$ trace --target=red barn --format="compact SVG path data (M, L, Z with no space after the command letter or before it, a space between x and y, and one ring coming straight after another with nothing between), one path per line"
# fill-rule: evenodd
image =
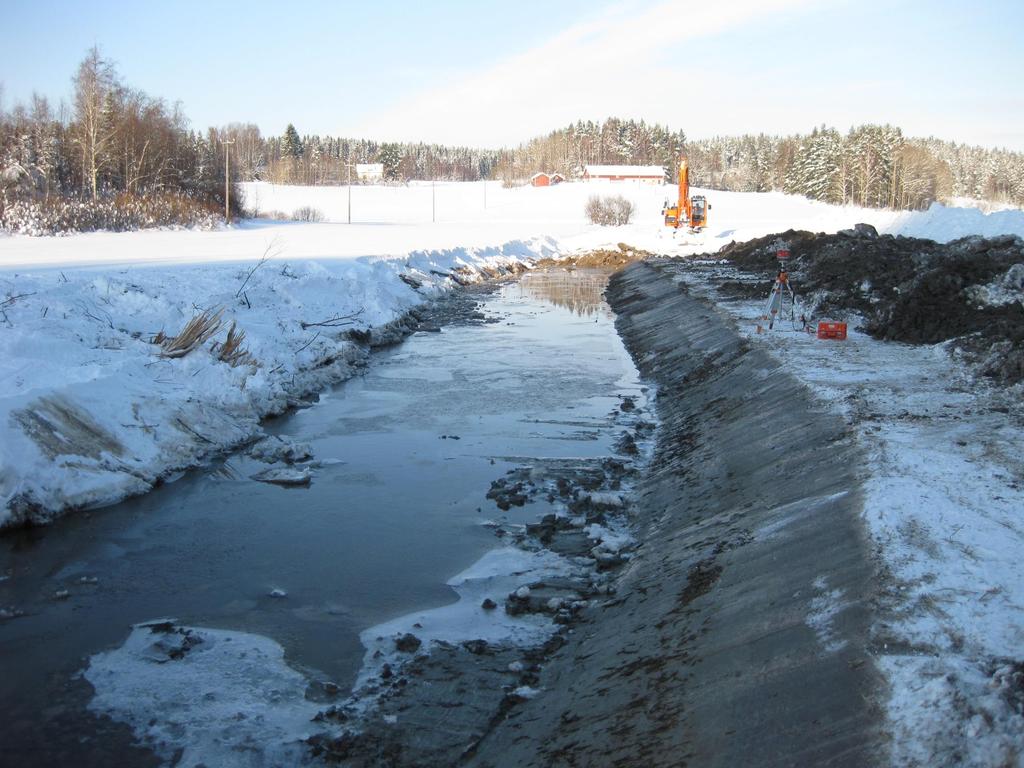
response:
M535 187L545 187L549 186L553 183L551 175L539 171L530 178L531 185Z

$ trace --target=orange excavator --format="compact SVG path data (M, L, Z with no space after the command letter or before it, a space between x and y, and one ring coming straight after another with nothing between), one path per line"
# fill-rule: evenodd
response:
M666 201L663 211L665 225L677 229L685 225L690 233L700 232L707 224L707 214L711 206L703 195L689 196L689 174L687 161L684 155L680 160L678 190L678 201L673 207Z

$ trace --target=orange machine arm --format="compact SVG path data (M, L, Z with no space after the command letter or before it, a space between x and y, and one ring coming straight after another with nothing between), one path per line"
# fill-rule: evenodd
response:
M689 189L689 177L688 164L686 158L682 157L680 161L678 189L678 226L684 222L689 225L692 213Z

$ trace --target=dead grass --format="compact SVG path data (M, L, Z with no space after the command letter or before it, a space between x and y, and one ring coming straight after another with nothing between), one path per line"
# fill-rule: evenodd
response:
M227 363L233 367L254 362L251 354L242 346L245 339L245 332L236 328L236 324L233 320L224 343L216 346L214 350L219 360Z
M167 358L178 358L183 357L199 347L212 337L222 326L222 320L223 308L216 310L206 310L196 315L191 319L177 336L171 337L166 336L162 331L152 338L152 343L160 345L163 349L161 356Z
M12 423L19 425L27 436L34 441L43 453L52 459L58 456L78 456L99 460L104 453L119 457L124 455L125 449L115 436L98 422L86 411L68 399L58 395L50 395L39 398L24 409L11 413Z

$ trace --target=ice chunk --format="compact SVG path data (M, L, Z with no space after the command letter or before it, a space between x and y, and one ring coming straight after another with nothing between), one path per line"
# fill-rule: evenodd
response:
M252 475L252 479L262 482L285 486L301 486L308 485L312 478L312 470L307 467L275 466Z
M135 626L122 647L93 656L84 674L96 692L88 708L131 726L140 740L167 761L181 750L176 766L215 765L219 766L298 765L305 751L303 742L314 730L311 721L321 707L304 696L310 681L285 663L283 648L269 638L239 632L180 626L170 621Z

